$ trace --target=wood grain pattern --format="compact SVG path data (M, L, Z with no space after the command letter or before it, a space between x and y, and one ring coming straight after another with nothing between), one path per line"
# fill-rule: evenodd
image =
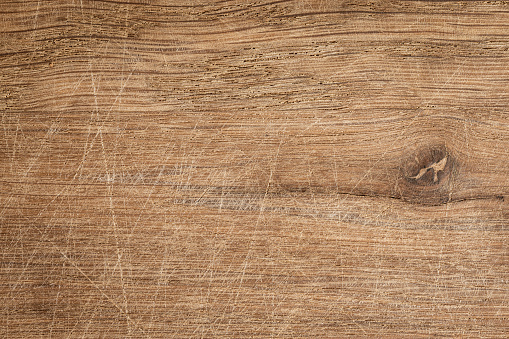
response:
M496 1L309 1L61 0L55 1L5 0L0 7L0 233L0 336L8 338L141 337L153 338L386 337L509 337L509 27L509 3Z

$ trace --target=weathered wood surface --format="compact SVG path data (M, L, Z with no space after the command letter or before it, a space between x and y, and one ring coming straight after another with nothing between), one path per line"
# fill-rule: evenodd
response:
M349 335L377 337L508 337L509 333L509 6L506 2L392 1L89 1L85 0L33 1L4 0L0 6L0 246L0 337L155 337L302 337L337 338Z

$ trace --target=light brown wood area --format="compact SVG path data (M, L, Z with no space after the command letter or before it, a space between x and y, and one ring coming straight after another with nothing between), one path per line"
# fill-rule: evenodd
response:
M509 337L509 3L494 1L228 1L1 0L0 8L0 338L217 338L468 337L505 338Z

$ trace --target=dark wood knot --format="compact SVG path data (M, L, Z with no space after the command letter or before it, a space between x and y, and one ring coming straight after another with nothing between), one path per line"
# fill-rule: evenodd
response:
M435 205L444 203L449 200L451 193L451 178L455 169L455 159L445 146L430 146L413 151L403 162L401 166L401 179L398 185L402 199L410 202Z

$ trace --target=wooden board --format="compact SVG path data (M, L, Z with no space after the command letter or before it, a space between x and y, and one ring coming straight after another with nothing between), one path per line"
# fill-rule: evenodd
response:
M0 247L0 336L8 338L55 337L154 338L385 337L509 337L509 3L494 1L224 1L4 0L0 8Z

